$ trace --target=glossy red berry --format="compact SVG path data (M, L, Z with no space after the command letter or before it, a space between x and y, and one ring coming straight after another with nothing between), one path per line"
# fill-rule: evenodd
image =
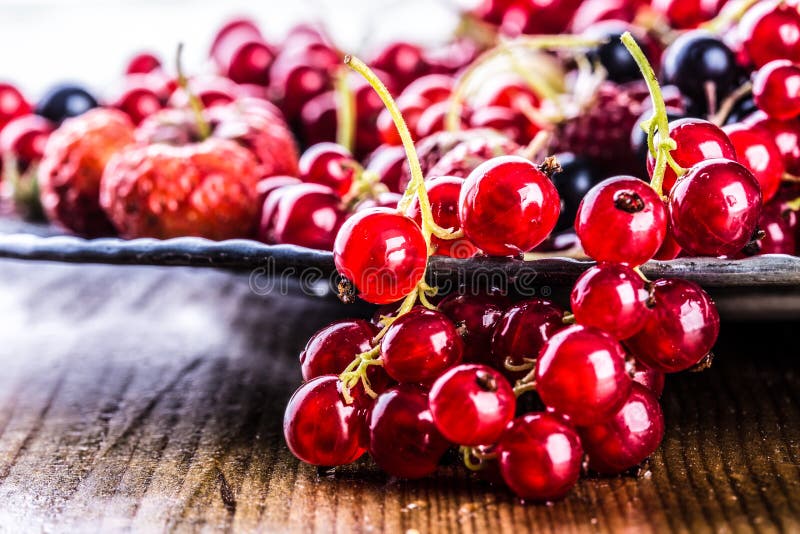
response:
M301 156L298 165L300 178L304 181L328 186L342 196L346 194L350 189L357 164L350 153L343 147L335 143L323 142L309 147Z
M653 257L661 246L666 235L667 221L667 210L659 195L646 183L636 178L627 176L619 176L602 181L590 189L579 206L575 224L575 230L586 253L598 262L623 263L633 266L641 265Z
M773 60L780 59L786 59L796 62L800 62L800 14L797 9L792 3L779 0L761 1L748 10L742 18L738 26L739 39L743 42L744 49L752 62L758 68Z
M651 391L639 384L634 384L627 400L618 412L609 421L579 428L582 446L589 458L589 467L595 471L606 474L618 474L640 464L657 449L664 435L664 421L662 411L657 398Z
M508 306L508 301L504 297L482 294L463 294L452 293L438 304L439 311L444 314L456 325L457 329L463 340L463 361L471 363L480 363L492 365L491 348L491 339L496 326Z
M458 215L458 203L464 179L450 176L445 176L426 181L425 187L427 191L434 222L443 228L457 231L461 229L461 225ZM465 238L445 240L432 236L431 243L435 254L457 258L464 259L474 256L479 250ZM422 216L418 200L416 197L408 213L418 224L422 225Z
M355 405L347 405L341 395L339 377L332 375L324 375L305 383L294 393L287 406L283 423L284 437L289 448L296 457L307 463L322 466L337 466L351 463L360 457L365 451L362 442L365 422Z
M0 130L2 130L8 122L15 118L31 113L32 107L17 88L7 83L0 83Z
M766 203L775 195L781 183L785 168L782 155L772 136L764 129L743 124L734 124L723 127L723 129L735 147L738 160L752 173L759 183L762 193L762 200Z
M500 256L518 255L531 249L543 241L555 227L560 211L560 201L556 188L544 173L531 162L519 156L502 156L484 162L472 171L462 187L459 203L459 215L466 237L486 254Z
M797 212L787 208L784 203L777 200L765 205L760 217L758 227L765 233L764 237L757 242L757 250L759 254L782 254L795 255L797 248L797 238L799 234ZM0 141L2 141L2 135L0 135Z
M10 153L16 158L18 163L24 166L32 162L42 160L47 140L54 129L54 125L46 119L37 115L25 115L9 122L0 132L0 156Z
M672 28L681 29L691 29L711 19L718 14L721 7L725 2L725 0L653 0L651 3L653 10L657 13L665 17Z
M160 59L155 54L148 52L141 52L130 59L126 67L125 72L127 75L136 74L147 74L160 69L162 65Z
M413 290L424 274L427 261L427 248L419 226L411 219L393 210L385 208L370 208L354 215L346 221L337 234L333 249L335 265L339 273L354 285L362 299L373 304L386 304L400 300Z
M463 364L452 368L437 379L431 387L429 403L435 425L446 439L456 444L469 446L492 445L499 439L509 421L515 416L516 399L513 389L504 376L494 369L483 365Z
M492 335L491 348L495 367L504 371L506 360L515 365L523 364L528 360L536 359L545 343L558 331L564 327L563 320L564 310L550 301L539 299L528 299L509 307L497 324ZM513 378L521 378L519 374L509 373Z
M626 342L626 346L647 366L663 372L678 372L696 365L711 349L716 341L719 331L719 318L715 305L708 295L697 285L689 281L678 279L662 279L654 282L654 307L645 325L640 332Z
M571 294L571 307L577 323L582 325L595 327L605 331L618 340L629 338L644 326L649 310L647 303L649 295L644 280L630 267L620 264L601 264L591 268L582 274L576 282Z
M282 190L274 212L271 216L271 236L277 243L290 244L321 250L331 250L338 231L347 216L341 205L341 200L331 188L316 184L299 184Z
M163 108L162 98L152 89L142 85L135 85L122 92L113 102L113 106L127 114L133 123L137 125L141 123L144 119Z
M564 497L577 482L580 475L583 458L583 452L578 434L563 418L547 413L531 413L515 419L509 424L497 447L498 463L502 478L512 491L521 498L542 501L554 500Z
M379 467L391 475L402 478L419 478L427 476L436 471L439 461L450 445L435 426L429 407L428 393L420 386L412 384L401 384L382 393L376 400L369 417L369 450L370 454Z
M395 42L384 47L370 63L370 66L387 72L402 90L413 81L428 72L428 68L422 56L422 49L414 44L403 42Z
M755 232L762 201L760 186L750 171L737 162L721 159L712 159L695 165L673 188L668 203L670 220L675 238L682 248L691 254L699 256L716 256L732 254L741 250L750 240Z
M438 312L420 307L414 309L397 319L389 328L381 341L381 354L384 369L394 379L400 382L422 383L431 381L441 375L445 370L461 361L463 350L462 341L453 324L446 316Z
M397 105L412 135L416 138L417 125L422 115L430 104L427 100L416 95L408 95L397 99ZM398 146L402 145L402 141L395 125L392 117L388 110L384 109L378 116L376 125L382 142L388 145Z
M381 182L388 188L390 192L401 193L400 182L406 157L405 151L402 146L385 145L381 145L370 155L366 167L368 171L376 173L379 177Z
M636 361L634 367L632 375L633 382L637 383L651 391L657 398L660 397L663 391L665 383L665 376L663 372L654 369L646 366L641 361Z
M366 321L357 319L350 319L335 322L318 331L310 338L300 356L301 371L304 379L309 380L325 374L340 374L352 362L356 355L368 351L372 348L372 339L378 332L377 327Z
M567 416L577 425L591 424L606 420L619 410L630 392L632 381L626 370L626 354L621 345L608 334L595 328L573 325L553 335L545 344L540 352L535 371L537 390L544 404L559 413Z
M773 138L781 153L786 171L796 175L800 174L800 118L782 121L771 119L762 112L757 112L746 119L746 124L765 130Z
M670 137L675 141L677 148L669 153L678 165L687 169L707 159L722 158L733 160L737 160L737 154L733 145L722 129L708 121L695 118L685 118L669 122ZM665 195L669 194L678 177L670 166L666 167L662 188ZM652 175L655 164L655 158L649 153L647 159L648 172ZM659 139L656 132L655 143Z
M677 258L681 252L681 248L677 241L675 240L673 231L668 219L667 232L663 242L653 259L661 261L668 261Z
M754 76L753 83L753 95L756 105L770 117L781 120L791 119L800 115L800 66L788 60L774 60L761 67Z

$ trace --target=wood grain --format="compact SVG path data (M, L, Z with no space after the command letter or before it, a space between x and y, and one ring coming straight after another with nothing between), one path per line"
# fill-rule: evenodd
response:
M411 532L771 532L800 530L800 376L797 363L796 324L724 324L715 364L709 372L671 377L664 398L668 434L645 476L585 479L566 500L550 505L524 505L507 492L472 478L454 463L443 466L435 478L410 483L385 477L366 459L339 471L323 473L295 461L282 442L281 423L284 404L299 380L296 357L311 332L343 314L367 311L297 294L258 296L249 289L247 276L204 270L66 265L1 261L0 274L0 529L11 532L68 531L115 531Z

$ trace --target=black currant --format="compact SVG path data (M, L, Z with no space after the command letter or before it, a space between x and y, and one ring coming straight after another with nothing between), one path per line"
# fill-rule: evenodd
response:
M561 171L554 174L551 178L561 198L561 212L554 230L558 232L573 228L578 207L585 194L595 185L601 181L605 176L598 172L597 168L587 158L567 152L555 155L561 167Z
M60 123L67 118L78 116L99 105L97 99L88 91L79 85L70 83L63 83L54 86L41 98L36 107L36 114L44 117L56 123Z

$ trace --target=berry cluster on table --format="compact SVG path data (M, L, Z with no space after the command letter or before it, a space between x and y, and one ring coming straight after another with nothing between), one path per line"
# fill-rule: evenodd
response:
M457 449L466 468L530 501L562 499L587 472L614 475L634 471L659 447L666 426L659 402L666 374L708 368L721 323L714 302L698 284L676 278L648 280L639 268L649 261L704 256L736 260L759 254L797 254L800 240L800 3L796 0L485 0L466 13L451 40L431 48L397 40L369 53L366 62L339 49L322 28L302 23L273 43L251 19L234 19L218 29L209 51L210 74L186 76L179 47L174 67L145 51L128 62L120 90L101 96L75 84L57 84L34 104L10 83L0 84L0 147L4 190L25 218L45 218L68 232L86 237L250 239L330 251L340 277L339 296L345 303L359 299L379 307L374 317L337 321L314 334L299 357L304 381L285 408L284 431L288 447L302 461L325 468L346 465L366 455L391 476L414 479L434 474L448 450ZM543 254L585 257L597 262L577 278L567 304L540 298L522 298L495 286L440 295L427 276L430 256L534 258Z

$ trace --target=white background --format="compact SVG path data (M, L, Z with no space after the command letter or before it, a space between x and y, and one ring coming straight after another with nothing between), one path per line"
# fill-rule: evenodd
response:
M457 23L457 8L471 0L135 0L0 0L0 79L15 83L34 99L51 84L60 81L82 81L101 95L106 94L118 83L127 59L137 51L146 49L155 51L172 64L176 43L185 42L184 59L187 69L194 73L210 70L205 61L213 32L228 18L235 15L250 15L257 21L268 38L275 41L294 23L301 20L322 22L338 45L347 52L362 53L377 44L399 37L415 42L428 43L444 40Z

